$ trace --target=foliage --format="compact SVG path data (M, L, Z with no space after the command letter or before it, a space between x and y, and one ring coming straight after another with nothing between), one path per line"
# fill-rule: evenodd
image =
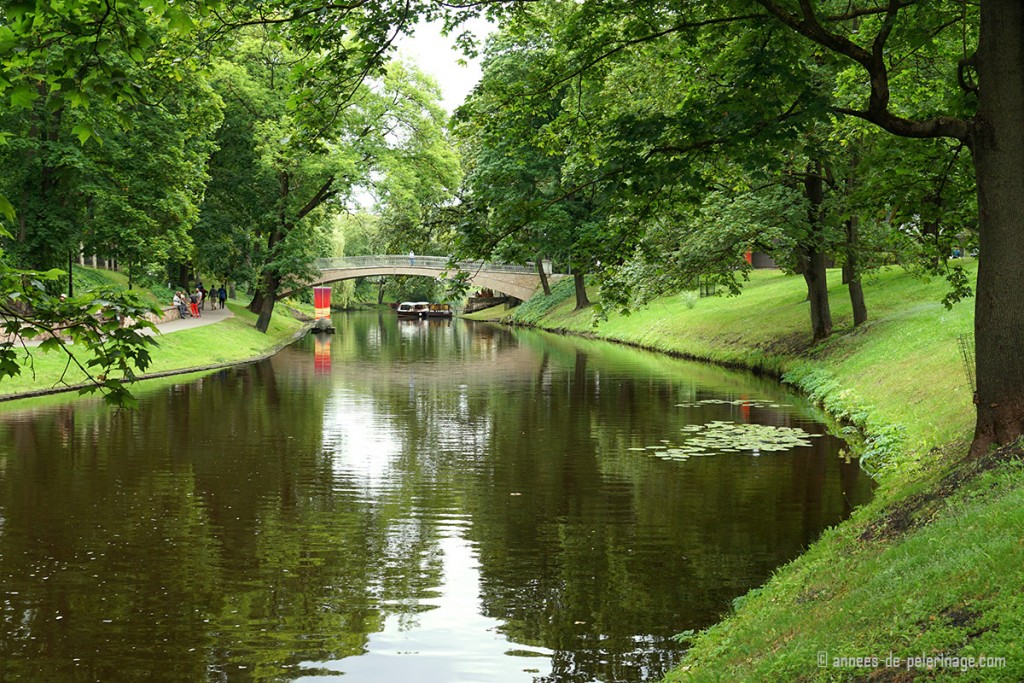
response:
M128 34L111 34L93 56L95 62L71 71L85 76L79 81L59 69L85 56L68 49L66 42L105 40L97 35L74 36L74 23L100 8L72 2L64 19L64 32L47 37L46 8L37 8L34 24L28 14L11 29L7 66L17 62L22 69L7 71L5 83L16 93L29 72L43 70L33 88L33 97L23 101L12 94L15 104L0 117L0 124L12 141L0 150L0 157L12 172L0 181L0 191L11 198L18 220L7 252L17 266L34 268L67 267L80 250L119 260L132 278L161 271L163 260L188 248L188 229L194 221L202 193L211 132L219 122L219 110L203 78L185 58L194 48L158 21L158 11ZM132 21L130 8L107 9L109 16L97 18L100 29ZM43 52L33 64L24 61L36 40L51 40L62 47ZM105 68L116 77L111 84L96 79ZM157 53L146 58L140 40ZM172 71L165 68L174 60L179 64Z
M389 64L382 83L383 92L387 95L386 106L379 114L380 124L389 134L373 160L375 179L371 185L379 221L373 244L378 253L450 253L453 238L452 227L444 218L461 179L461 167L446 129L446 114L440 106L442 93L436 82L413 65L400 61Z

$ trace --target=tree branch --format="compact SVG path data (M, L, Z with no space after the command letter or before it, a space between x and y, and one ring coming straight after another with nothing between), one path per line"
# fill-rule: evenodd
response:
M970 126L967 120L953 117L936 117L925 120L912 120L897 115L889 111L890 96L888 70L884 60L884 48L901 9L915 4L913 0L893 0L885 7L885 20L872 42L872 49L868 51L844 36L825 29L816 16L812 0L800 0L801 15L797 16L784 8L775 0L755 0L780 22L812 41L838 54L845 56L859 64L867 73L871 90L867 110L860 110L838 107L833 111L845 115L854 116L875 124L891 133L905 137L918 138L951 137L965 142L969 140Z
M314 209L325 201L334 194L331 189L336 177L332 174L321 186L317 191L297 213L297 219L302 219Z
M923 120L913 120L898 116L888 111L876 112L838 107L832 107L833 111L838 114L855 117L877 125L888 132L904 137L920 139L929 138L948 137L956 139L962 142L968 142L970 131L970 125L966 120L954 117L935 117Z

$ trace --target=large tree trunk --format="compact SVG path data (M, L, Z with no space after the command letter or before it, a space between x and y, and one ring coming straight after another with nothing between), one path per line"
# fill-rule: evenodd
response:
M538 258L536 264L538 273L544 294L546 295L550 295L551 291L546 272L545 273L543 259Z
M810 314L813 337L814 341L820 341L830 337L832 330L832 321L829 303L827 285L826 254L819 248L815 247L808 250L805 257L806 267L803 272L810 304Z
M854 321L854 328L866 322L868 317L861 279L859 259L859 218L854 215L847 220L846 229L845 257L843 267L843 284L847 285L850 298ZM856 182L860 159L857 150L852 150L850 160L850 171L846 184L847 195L852 194Z
M297 188L292 185L292 179L288 171L280 171L278 175L279 189L279 211L278 222L268 237L268 260L275 256L275 249L292 231L299 220L332 196L334 176L330 176L298 212L293 217L287 210L289 198ZM261 277L260 284L257 292L249 306L249 310L259 315L255 327L266 334L283 277L281 273L265 271Z
M253 313L258 313L263 309L264 294L258 289L252 296L251 300L247 306L247 310Z
M574 278L576 301L576 305L574 310L580 310L590 306L591 304L586 291L584 274L578 271L574 273Z
M281 282L281 278L273 274L265 273L261 280L258 308L254 312L258 313L258 317L254 327L262 333L266 333L273 313L277 292Z
M847 223L846 256L843 268L843 279L848 288L854 320L854 328L867 321L868 317L861 279L858 261L858 221L857 217L851 217Z
M259 315L254 327L263 333L267 331L277 297L277 293L282 279L278 273L266 268L261 275L259 285L248 307L249 311ZM272 231L268 236L268 244L267 255L275 254L275 247L284 238L291 226L286 225L284 216L282 216L282 225Z
M264 267L260 279L260 283L248 307L248 311L259 314L254 328L265 334L269 326L277 296L278 289L282 278L280 274ZM279 211L278 222L268 235L267 242L267 260L273 260L277 245L284 239L295 225L289 220L287 209L288 199L292 190L291 183L291 177L287 171L278 172L279 191Z
M1024 194L1024 6L1020 0L982 0L977 66L979 83L979 105L971 140L977 183L979 214L979 265L975 314L977 389L977 421L971 455L983 455L992 444L1008 444L1024 434L1024 256L1024 213L1021 209Z
M824 200L824 189L821 165L816 163L804 177L805 192L810 204L809 213L810 233L801 246L801 269L807 288L813 337L814 341L820 341L831 335L833 325L831 315L828 295L827 274L827 256L824 250L824 242L823 227L821 223L822 204Z

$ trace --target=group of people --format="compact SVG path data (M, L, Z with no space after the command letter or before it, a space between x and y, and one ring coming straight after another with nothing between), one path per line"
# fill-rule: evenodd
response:
M208 298L211 303L211 310L215 310L219 304L221 308L226 307L227 291L224 285L215 290L207 290L199 282L192 294L184 291L175 291L172 302L178 309L180 318L195 317L200 317L204 309Z

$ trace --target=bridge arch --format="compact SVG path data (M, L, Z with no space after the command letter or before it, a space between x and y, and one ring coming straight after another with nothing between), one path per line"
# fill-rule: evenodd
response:
M320 275L305 283L302 288L328 284L349 279L365 277L397 275L430 277L438 280L451 271L447 257L382 255L318 259L314 264L320 271ZM535 267L510 265L478 261L466 261L457 263L458 270L469 273L468 281L475 287L490 289L524 300L530 298L540 286L540 278ZM289 296L300 287L279 293L278 298ZM549 273L549 279L553 282L565 276L558 274Z

